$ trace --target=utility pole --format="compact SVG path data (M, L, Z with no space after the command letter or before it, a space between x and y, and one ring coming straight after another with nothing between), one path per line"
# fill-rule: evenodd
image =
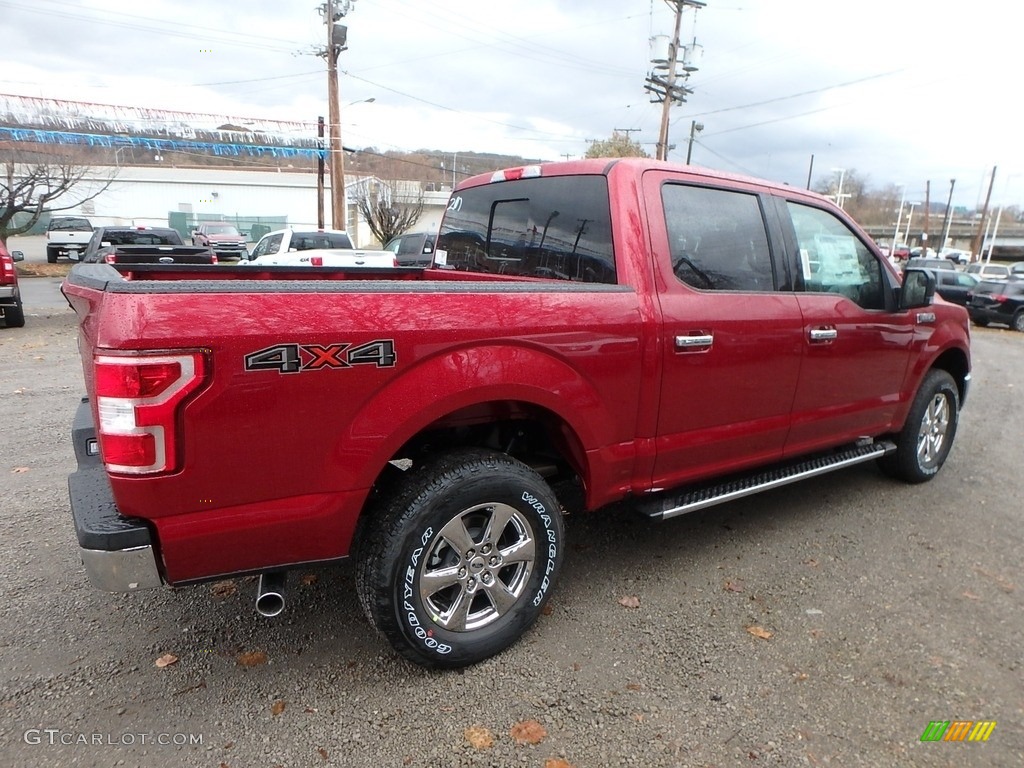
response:
M971 258L973 262L975 253L980 261L981 257L982 235L984 229L996 174L997 166L994 166L992 172L988 189L980 221L979 219L978 229L972 242L971 250L972 254Z
M669 148L669 139L670 109L673 104L682 104L685 100L685 96L693 92L683 84L677 84L677 79L684 82L689 78L689 73L696 70L696 66L691 66L684 61L684 71L681 75L677 70L680 51L680 33L682 14L685 8L692 7L696 9L702 8L707 4L698 0L664 0L675 11L674 32L669 46L667 60L655 59L655 69L666 69L665 75L649 73L646 82L645 89L652 94L651 103L662 103L662 113L656 155L657 160L667 160ZM693 50L698 49L694 41Z
M692 120L686 160L687 165L691 164L692 150L695 138L695 133L698 132L703 131L704 127L703 123L700 123L695 120Z
M318 131L318 143L319 149L317 163L317 192L318 214L318 229L324 229L325 225L325 211L324 207L325 197L325 170L324 147L325 125L323 116L319 116L317 121Z
M347 26L338 23L350 10L355 0L327 0L321 8L327 29L327 45L322 53L328 64L328 83L330 148L329 157L331 184L332 227L336 229L346 229L345 181L343 148L341 134L341 123L337 63L340 52L347 49Z

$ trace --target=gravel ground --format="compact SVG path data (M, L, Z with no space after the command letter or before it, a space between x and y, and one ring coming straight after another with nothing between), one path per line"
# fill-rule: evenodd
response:
M757 766L1024 766L1024 684L1021 436L1024 432L1024 335L997 330L975 330L975 383L957 443L944 471L929 484L913 487L887 480L872 466L859 467L658 525L640 521L625 506L567 519L569 555L549 613L510 651L462 672L427 672L402 660L368 627L355 600L352 569L345 564L294 575L285 614L268 620L254 613L252 580L124 595L101 593L90 586L79 563L64 479L75 465L68 432L82 386L72 312L28 310L27 327L0 331L0 581L0 766L182 766L242 768L269 766ZM930 720L997 720L988 743L921 743L920 738ZM157 666L167 653L178 661Z

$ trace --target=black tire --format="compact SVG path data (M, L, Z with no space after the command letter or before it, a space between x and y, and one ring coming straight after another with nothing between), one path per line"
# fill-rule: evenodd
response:
M982 327L986 327L989 325L989 321L986 319L971 319L975 324Z
M25 319L22 302L19 294L16 300L16 305L13 307L6 307L4 310L4 319L6 327L11 328L23 327L25 324Z
M47 247L47 261L52 264L57 262L59 254L59 250L51 247Z
M532 469L504 454L479 449L459 449L410 470L384 494L362 525L355 555L357 591L368 620L402 656L425 667L456 668L479 662L511 646L536 621L552 591L563 557L563 525L559 503L549 486ZM490 529L496 519L502 530Z
M896 437L896 451L880 459L878 464L886 474L911 483L920 483L930 480L938 473L946 459L954 441L958 424L959 406L959 391L951 375L943 370L932 370L925 377L913 401L903 429Z
M1020 332L1024 332L1024 310L1018 310L1012 319L1010 325L1013 330Z

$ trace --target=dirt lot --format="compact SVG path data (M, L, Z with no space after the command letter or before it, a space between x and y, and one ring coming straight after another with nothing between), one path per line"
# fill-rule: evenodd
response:
M539 766L1016 766L1024 765L1024 573L1022 562L1024 391L1024 335L1002 330L975 331L975 382L950 462L933 482L914 488L885 479L873 466L859 467L659 525L638 521L626 507L568 519L570 551L550 613L512 650L464 672L427 672L402 661L367 627L355 599L351 569L344 565L295 575L286 613L268 621L253 611L254 584L248 581L125 595L104 594L90 587L79 563L64 480L74 463L68 430L82 387L71 311L32 312L24 329L0 330L0 581L0 765L11 766ZM987 743L921 743L930 720L996 720Z

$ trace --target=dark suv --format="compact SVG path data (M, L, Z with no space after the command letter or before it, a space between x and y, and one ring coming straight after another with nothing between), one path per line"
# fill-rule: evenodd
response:
M1024 332L1024 278L1011 278L1007 280L986 280L979 283L970 293L966 307L972 321L981 326L986 326L991 323L1004 324L1017 331Z

